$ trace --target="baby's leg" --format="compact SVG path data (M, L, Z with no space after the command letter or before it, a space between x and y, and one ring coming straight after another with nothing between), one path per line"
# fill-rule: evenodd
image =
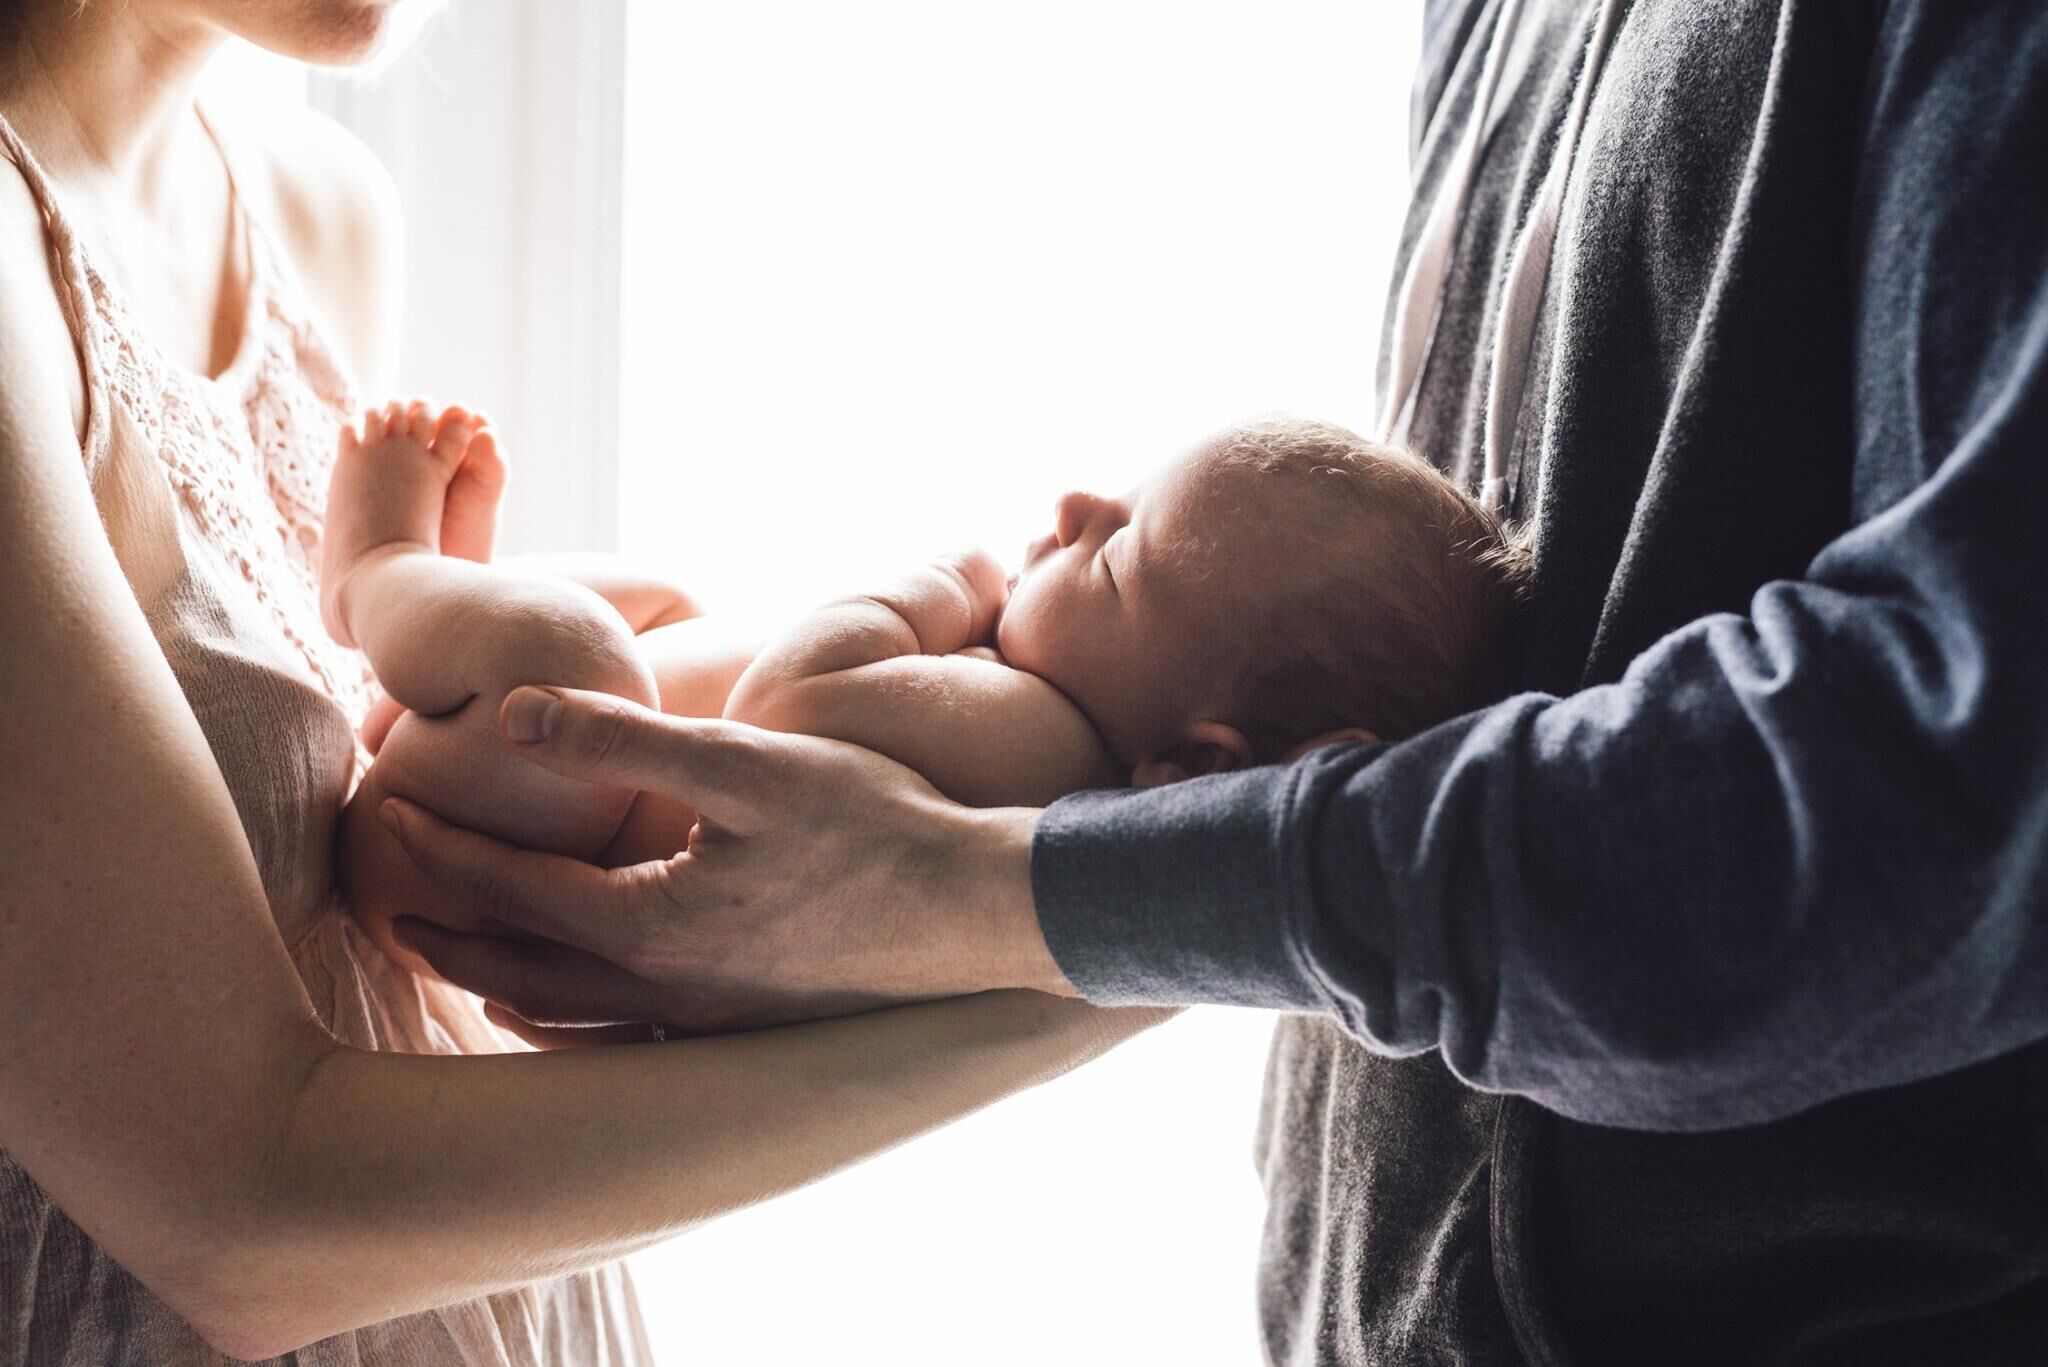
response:
M402 795L457 823L524 846L593 859L606 848L626 815L634 794L563 779L510 753L496 735L496 716L505 693L525 682L608 691L652 707L660 702L655 680L622 617L594 592L554 576L506 570L440 554L445 494L474 442L490 437L459 411L435 421L417 407L371 418L361 439L345 438L331 489L322 607L336 639L361 646L386 690L407 710L386 737L375 764L344 815L340 851L342 884L352 909L384 947L419 968L388 936L389 919L431 906L444 923L459 915L417 872L376 818L376 807L388 795Z
M763 636L748 625L714 617L697 617L646 630L636 640L657 679L663 711L674 716L720 718L734 685L760 650ZM614 867L669 857L685 847L698 815L685 803L656 792L641 792L599 863Z

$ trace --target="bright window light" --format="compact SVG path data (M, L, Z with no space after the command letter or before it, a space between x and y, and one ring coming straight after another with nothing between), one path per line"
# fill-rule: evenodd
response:
M1066 487L1118 492L1219 425L1281 409L1368 429L1379 312L1406 190L1407 106L1420 7L1339 0L1050 0L1026 6L926 2L707 4L628 0L620 524L624 551L668 572L714 609L781 615L945 549L981 543L1012 562ZM726 1218L634 1260L637 1280L664 1361L747 1364L1251 1363L1258 1360L1252 1280L1263 1205L1250 1159L1268 1017L1196 1011L1087 1070L796 1196Z

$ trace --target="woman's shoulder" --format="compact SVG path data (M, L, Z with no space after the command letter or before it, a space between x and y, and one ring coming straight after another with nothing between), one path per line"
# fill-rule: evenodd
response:
M325 115L302 107L254 118L245 115L224 132L235 140L248 195L281 240L321 320L370 392L383 392L389 383L402 264L402 220L395 186L375 154L355 135Z
M0 155L0 371L20 379L20 363L29 358L76 356L78 345L60 293L66 287L53 256L49 225L22 169L4 155ZM51 368L65 374L74 427L82 432L85 412L85 388L82 370L75 364Z

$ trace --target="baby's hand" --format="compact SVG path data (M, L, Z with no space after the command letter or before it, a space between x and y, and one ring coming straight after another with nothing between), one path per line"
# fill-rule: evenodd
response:
M1008 597L1008 579L998 562L987 551L976 549L940 557L934 564L965 588L972 624L968 639L975 642L992 641L995 628Z

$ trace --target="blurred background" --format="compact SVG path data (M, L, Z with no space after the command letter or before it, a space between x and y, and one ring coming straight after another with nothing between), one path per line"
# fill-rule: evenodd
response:
M402 371L407 390L483 408L502 430L513 466L504 549L615 548L665 569L714 610L783 615L936 551L981 543L1012 563L1067 487L1118 492L1220 424L1279 409L1369 428L1378 322L1406 190L1407 105L1421 6L1343 0L1045 0L1029 5L824 0L451 0L407 49L372 73L306 80L242 52L216 72L220 98L307 100L360 133L386 160L407 208L410 299ZM660 1360L728 1364L1240 1364L1258 1361L1253 1281L1262 1206L1251 1146L1270 1016L1196 1010L1087 1069L799 1194L697 1229L633 1261Z

